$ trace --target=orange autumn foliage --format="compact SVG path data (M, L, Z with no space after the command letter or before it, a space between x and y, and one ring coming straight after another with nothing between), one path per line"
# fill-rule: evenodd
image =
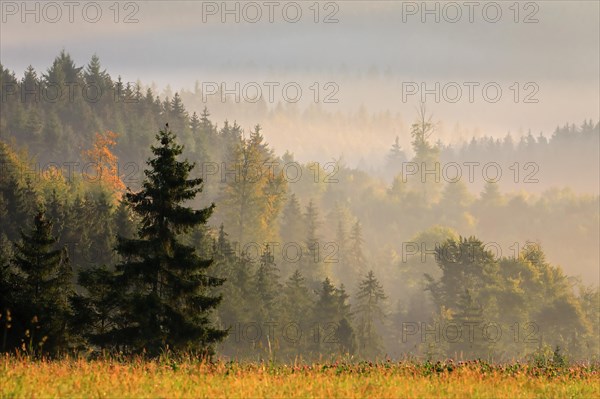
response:
M118 158L112 153L112 149L116 144L117 134L111 131L107 131L103 134L97 132L92 149L83 152L83 157L91 163L86 165L85 172L87 178L91 181L99 182L103 184L112 191L118 193L125 190L125 186L119 175L118 166Z

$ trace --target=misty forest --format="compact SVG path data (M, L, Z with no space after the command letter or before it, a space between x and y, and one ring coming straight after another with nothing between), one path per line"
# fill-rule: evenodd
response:
M157 356L172 351L237 360L292 362L296 359L473 359L508 361L548 352L576 360L597 360L600 349L598 270L599 212L597 192L572 189L599 177L593 162L599 146L600 126L597 120L565 121L553 131L512 133L502 138L480 135L456 145L438 137L435 105L413 104L413 113L404 116L407 147L397 139L381 154L382 168L351 166L341 155L321 163L295 159L294 147L274 150L265 137L286 134L285 124L321 121L359 131L363 124L384 125L394 114L340 114L314 106L247 104L203 102L201 90L161 93L146 82L128 83L104 69L98 56L79 66L64 49L45 70L11 71L0 65L0 350L52 357L71 353ZM97 88L103 95L92 101L80 89L51 101L40 97L55 87L74 85ZM502 179L489 167L482 180L482 166L491 160L502 166ZM238 125L239 115L253 116L253 126ZM532 184L532 190L514 186L516 181ZM468 182L469 166L477 182ZM557 184L540 176L557 176ZM218 121L210 112L227 115ZM570 186L568 176L579 176Z

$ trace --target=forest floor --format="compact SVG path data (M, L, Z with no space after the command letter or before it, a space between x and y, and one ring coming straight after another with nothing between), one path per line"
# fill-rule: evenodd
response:
M471 362L455 364L451 362L439 363L386 362L374 364L364 362L351 364L346 363L281 365L225 362L210 364L191 361L159 360L94 360L72 359L49 361L5 356L0 359L0 398L73 397L242 397L338 397L343 398L420 397L541 398L600 398L600 368L599 364L556 367L514 364L492 365L480 362Z

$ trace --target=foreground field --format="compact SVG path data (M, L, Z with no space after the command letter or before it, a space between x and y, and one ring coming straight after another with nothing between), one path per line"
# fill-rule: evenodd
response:
M141 361L122 362L110 360L91 361L81 360L37 361L4 357L0 362L0 398L43 397L342 397L466 397L518 397L595 398L600 397L599 365L564 367L542 367L514 365L491 365L476 362L456 364L450 363L396 363L322 364L287 366L273 366L266 364L206 363L166 361Z

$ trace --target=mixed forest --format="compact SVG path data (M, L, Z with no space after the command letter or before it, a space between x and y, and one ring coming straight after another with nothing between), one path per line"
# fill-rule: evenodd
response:
M169 350L234 359L291 361L343 357L368 360L403 357L508 360L549 352L575 359L597 359L600 353L600 294L598 288L599 194L579 193L564 187L548 187L540 194L512 190L488 178L473 186L466 177L452 181L412 172L407 165L435 171L436 165L498 161L506 179L525 178L537 168L581 180L598 172L582 168L581 159L597 157L600 133L599 122L567 123L547 136L527 134L517 138L475 138L460 148L440 142L435 136L435 122L422 106L409 126L411 149L390 142L384 175L349 166L340 158L327 162L302 162L294 159L293 148L277 154L266 141L260 118L275 110L263 110L252 129L236 124L234 106L227 121L212 120L209 103L192 112L179 94L164 97L140 84L126 84L107 73L96 56L81 67L63 50L43 73L30 67L20 76L0 65L0 351L55 356L67 353L118 353L157 356Z

